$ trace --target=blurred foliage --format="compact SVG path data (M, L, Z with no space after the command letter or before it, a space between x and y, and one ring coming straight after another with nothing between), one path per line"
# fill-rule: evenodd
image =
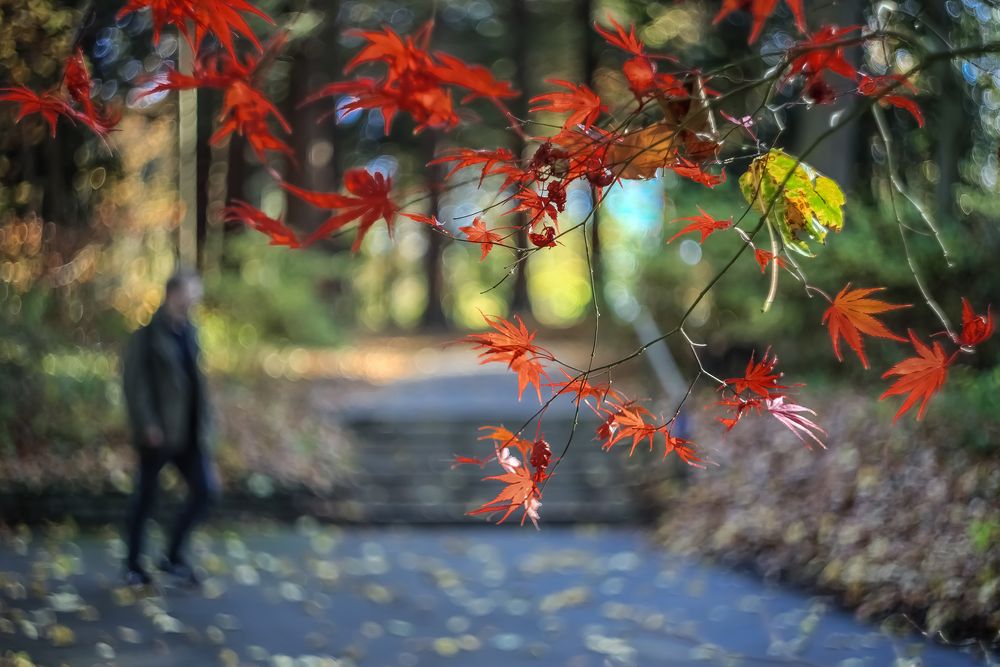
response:
M227 250L232 269L207 272L205 276L206 299L199 318L208 355L232 351L234 341L245 350L258 342L320 346L342 344L347 326L333 317L335 293L341 292L350 276L345 274L345 263L333 262L328 254L314 249L295 251L269 246L264 235L246 233L235 235Z
M872 412L870 398L839 391L827 393L823 421L835 446L826 451L809 450L789 436L776 435L777 423L770 419L751 419L733 431L711 456L720 466L714 470L690 471L689 483L662 482L652 496L662 511L659 535L667 546L682 553L697 554L739 566L752 566L768 577L789 580L832 593L867 619L905 611L926 632L946 632L948 637L971 636L992 637L1000 625L1000 510L995 501L1000 488L1000 458L979 458L953 445L954 422L890 424L887 411ZM702 442L723 428L704 414L696 416L695 437ZM975 423L990 421L980 414Z

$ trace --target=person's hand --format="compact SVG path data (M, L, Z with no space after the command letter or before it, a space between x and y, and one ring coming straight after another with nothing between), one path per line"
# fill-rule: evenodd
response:
M149 447L154 448L159 448L163 443L164 439L164 435L160 427L155 425L148 425L145 430L146 442Z

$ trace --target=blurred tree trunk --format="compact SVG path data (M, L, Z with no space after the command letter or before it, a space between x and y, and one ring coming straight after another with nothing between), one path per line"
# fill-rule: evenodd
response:
M936 129L930 134L934 143L934 160L938 169L938 176L933 195L933 211L938 223L943 223L956 215L954 186L960 182L959 172L961 157L968 154L972 141L972 127L968 120L969 116L964 107L967 96L964 83L950 60L944 60L934 66L931 72L937 80L938 88L929 109L927 125ZM954 23L943 3L927 3L925 10L931 23L943 34L949 34Z
M427 242L427 249L424 258L425 281L427 289L427 299L425 308L421 318L421 327L426 330L439 330L448 328L448 321L443 307L444 289L443 255L444 245L442 235L428 225L424 225L424 231ZM429 193L429 212L436 217L439 213L440 186L443 176L443 171L440 164L424 168L425 185ZM438 132L425 131L423 142L423 160L425 164L431 161L437 153Z
M71 183L66 174L67 168L72 169L72 160L68 166L65 162L63 146L66 134L61 133L53 137L46 137L44 145L39 147L44 151L45 177L45 188L42 200L42 208L41 215L46 220L52 221L61 226L69 226L74 224L75 220L71 219L71 210L75 201Z
M526 118L529 98L528 55L530 43L528 34L529 18L525 0L511 0L510 26L513 34L512 45L516 72L514 78L514 87L520 92L520 96L512 100L510 105L511 111L518 119ZM514 274L514 283L510 309L524 317L529 317L532 311L527 279L528 268L527 261L521 261ZM528 248L529 244L526 226L527 218L522 214L517 214L513 224L517 225L516 243L519 248ZM512 148L514 155L519 158L524 158L526 143L523 138L517 137Z
M243 137L233 132L229 139L226 179L226 192L225 201L227 206L235 200L240 200L244 199L243 188L247 173L247 167L244 153L245 149L245 141ZM222 250L220 260L221 268L226 269L236 268L235 261L231 246L234 238L243 231L244 225L238 221L223 221Z
M320 174L309 154L318 141L316 105L299 106L309 94L315 60L307 54L315 49L314 40L308 40L292 52L289 82L289 91L285 107L286 116L295 130L289 139L296 162L290 166L289 181L309 190L321 190L325 187L320 182ZM294 196L287 196L287 221L299 230L313 230L325 219L322 211Z
M582 35L581 40L582 46L581 63L583 67L583 81L593 89L595 85L595 77L597 65L597 48L596 33L592 27L594 4L594 0L578 0L578 19ZM603 286L603 270L601 244L599 231L600 221L600 210L598 206L597 190L591 186L590 192L593 209L592 215L590 240L591 250L591 264L595 285L598 291L594 296L596 301Z
M851 189L858 177L857 165L862 147L859 121L854 120L840 129L822 145L803 158L805 162L836 181L845 189ZM800 157L821 134L828 130L836 117L851 114L856 107L857 101L856 95L843 95L834 104L816 105L810 108L801 107L790 114L789 124L792 134L790 149L795 156ZM809 20L811 25L816 26L831 24L846 26L863 23L865 4L864 0L841 0L834 3L822 3L810 9ZM845 49L846 58L855 66L859 66L862 54L860 45ZM834 86L843 86L846 80L839 78L834 82Z
M212 159L211 148L209 142L212 132L214 101L210 91L206 89L198 90L196 162L197 177L196 190L196 267L198 271L204 271L205 251L205 245L207 237L209 206L209 177Z

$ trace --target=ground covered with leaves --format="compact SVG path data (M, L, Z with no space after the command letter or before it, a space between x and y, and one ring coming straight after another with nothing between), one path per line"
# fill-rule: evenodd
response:
M771 425L752 419L720 441L713 458L721 467L694 472L687 483L664 483L656 490L656 501L664 507L658 533L669 549L737 565L750 565L765 575L833 592L863 617L878 618L902 612L926 630L995 640L1000 632L1000 507L995 503L1000 486L1000 457L961 448L945 425L891 426L888 420L872 414L869 400L841 395L824 413L829 450L807 449L791 438L776 437ZM705 417L698 430L713 429Z
M627 528L549 527L541 531L475 526L438 529L333 527L303 518L291 527L257 521L216 526L195 534L191 558L206 579L200 591L163 586L158 590L135 591L120 585L123 544L113 530L82 534L67 526L0 532L0 664L4 667L71 665L163 666L194 665L293 667L417 666L426 665L625 667L652 665L779 665L800 667L928 664L937 667L973 667L977 660L968 652L947 649L908 633L902 635L854 620L823 598L785 590L722 568L707 567L664 553L642 533Z

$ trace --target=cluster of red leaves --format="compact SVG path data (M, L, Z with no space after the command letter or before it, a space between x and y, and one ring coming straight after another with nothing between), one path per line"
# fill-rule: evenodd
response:
M948 368L956 359L960 349L970 350L991 337L994 330L994 320L988 308L985 315L976 314L968 300L962 298L962 330L952 338L958 348L949 356L938 341L929 346L920 341L912 330L908 331L909 340L917 354L898 363L883 374L883 378L898 376L894 384L880 396L880 400L895 395L907 395L895 416L895 422L918 401L922 401L916 419L923 419L929 401L942 387L946 381ZM823 315L822 322L828 326L834 352L839 361L843 361L839 341L844 340L858 356L864 368L870 368L864 349L862 334L902 342L908 341L890 330L874 316L883 313L909 307L909 304L891 304L869 297L885 288L865 288L851 290L849 282L835 297Z
M104 139L119 121L120 114L116 111L99 108L91 97L92 80L82 51L78 49L65 60L62 82L52 90L40 93L24 86L6 87L0 88L0 102L11 102L19 105L16 123L33 114L39 114L49 127L50 135L55 138L59 116L64 117L73 123L80 123Z
M480 515L503 512L497 524L502 523L520 507L523 511L521 523L529 518L537 529L542 496L541 487L550 476L548 469L552 461L551 448L544 439L529 441L521 438L502 426L484 426L480 430L490 431L479 440L490 440L494 446L494 453L486 459L468 459L464 457L456 457L456 464L473 463L483 465L494 458L503 470L502 474L484 478L502 482L504 486L496 497L467 514ZM520 459L512 452L520 453Z
M630 457L640 443L647 442L650 452L654 449L657 439L662 439L664 446L663 459L673 452L685 463L695 467L704 468L704 461L695 454L694 443L689 440L676 436L671 431L675 418L657 424L657 418L646 408L620 396L606 401L594 410L605 419L597 429L597 438L606 452L618 443L624 441L630 444L629 453Z
M723 0L722 6L713 20L714 25L718 23L730 14L738 10L746 10L750 11L753 21L751 33L748 39L748 44L755 42L759 36L766 20L775 10L778 4L778 0ZM804 11L804 0L786 0L787 5L793 14L798 29L802 32L806 32L806 27Z
M943 386L947 378L947 371L962 349L970 350L990 338L994 331L994 320L988 309L985 315L976 314L968 300L963 298L962 331L951 340L960 347L948 355L941 344L935 341L930 347L921 342L912 330L907 333L917 355L899 362L883 374L883 379L894 376L899 378L880 396L880 400L895 395L907 395L894 417L895 422L920 400L921 404L917 416L918 421L923 418L929 401Z
M783 373L776 371L777 359L767 350L759 362L752 354L743 376L728 378L719 390L732 393L716 403L729 412L728 416L716 418L727 430L732 430L743 417L750 413L767 413L792 432L800 441L809 446L811 441L825 448L819 436L824 430L804 414L816 415L814 411L791 400L788 386L779 384Z
M812 103L823 104L830 103L836 99L837 93L825 78L827 73L836 74L857 84L857 92L864 96L877 98L880 105L900 107L910 113L920 127L924 127L924 116L915 101L893 91L900 88L916 93L916 88L906 77L895 74L876 76L859 73L845 56L845 49L852 41L850 35L860 30L860 26L824 26L790 49L791 60L786 78L786 82L800 75L804 78L804 94Z
M518 376L518 400L522 397L524 389L529 385L534 386L541 402L541 377L548 378L542 362L554 360L553 354L534 343L535 333L530 332L519 317L515 317L516 324L497 316L484 315L484 319L492 331L469 335L459 342L470 343L483 350L480 354L481 364L495 362L504 363Z
M242 62L233 55L202 55L195 61L190 76L175 70L169 71L165 79L146 91L146 95L165 91L204 88L217 89L223 91L223 103L219 127L209 140L211 144L217 145L233 133L243 136L261 162L265 162L267 152L279 152L291 158L293 150L271 132L268 121L273 118L286 134L292 132L289 123L265 94L254 85L264 64L272 61L288 40L284 33L279 33L267 46L259 56L248 56Z
M561 395L570 396L577 406L585 404L602 419L596 430L596 438L606 452L619 443L628 444L630 457L640 444L648 444L651 452L661 441L664 459L672 452L688 465L703 468L705 462L696 453L694 443L672 433L677 417L667 420L657 419L648 409L629 399L608 384L593 384L582 374L574 377L562 370L565 380L546 383L554 399ZM529 441L501 426L483 426L487 434L479 439L493 442L494 451L485 457L454 456L453 466L468 465L484 466L494 460L503 470L503 474L485 478L503 482L504 487L495 498L469 513L473 515L503 513L498 523L502 523L518 508L523 508L522 524L526 517L537 525L543 485L550 475L551 449L544 439ZM519 400L528 384L534 386L541 402L541 378L548 378L542 362L554 360L554 355L534 342L535 336L517 316L513 323L497 316L483 316L491 331L465 337L458 342L471 343L481 350L481 363L502 362L518 375ZM541 412L550 404L544 403Z
M706 166L716 162L720 144L704 104L710 93L695 74L676 75L657 72L657 61L669 58L650 55L632 25L628 29L611 19L611 29L595 24L596 31L611 45L630 55L621 70L640 106L654 100L664 108L667 120L629 132L625 127L610 132L596 125L609 108L588 85L555 79L549 81L561 89L531 98L531 111L566 114L560 130L554 136L537 138L538 144L531 156L523 161L506 149L480 150L465 148L451 149L431 161L431 165L447 163L453 165L446 180L465 168L478 168L480 187L487 176L502 176L501 192L513 187L513 193L506 197L515 204L504 215L523 213L529 241L536 248L556 246L559 215L565 211L567 192L573 181L584 181L597 195L620 179L652 177L662 168L712 188L725 181L725 173L710 173ZM484 220L462 228L467 240L482 244L482 258L490 252L499 235L488 229ZM397 41L395 49L416 49L410 41ZM367 104L358 95L358 109ZM335 92L352 92L338 86Z
M271 24L275 23L267 14L245 0L129 0L117 15L118 20L132 12L147 9L151 12L154 43L158 43L164 27L173 25L186 40L194 53L198 52L205 37L214 36L234 60L236 58L234 38L237 34L247 39L260 51L262 45L241 14L248 14L257 17Z
M414 36L402 37L389 28L379 31L351 31L347 34L363 38L368 43L344 68L346 74L363 64L378 63L385 65L386 72L381 78L360 77L350 81L331 83L308 98L307 103L335 95L348 95L352 99L342 107L342 111L365 110L379 110L383 116L385 133L389 134L394 117L400 112L408 113L416 122L415 133L427 128L450 129L460 122L453 103L452 88L465 90L462 104L477 98L488 98L510 117L501 100L518 95L507 82L498 81L486 67L468 64L443 52L430 53L428 46L432 25L428 23Z

